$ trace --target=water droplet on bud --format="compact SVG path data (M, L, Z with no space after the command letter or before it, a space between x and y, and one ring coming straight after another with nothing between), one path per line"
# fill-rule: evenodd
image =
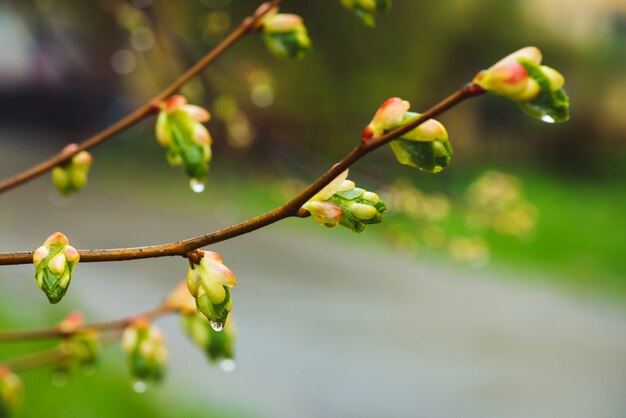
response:
M191 178L193 179L190 179L190 186L194 193L199 193L203 192L205 188L205 184L201 181L195 178Z
M541 116L541 120L544 122L549 123L555 123L555 119L549 115L545 114Z
M211 320L209 321L210 325L214 331L218 332L222 331L224 324L225 323L217 321Z
M132 386L134 391L137 393L142 393L146 392L147 388L147 384L143 381L139 380L136 380L133 384Z
M219 365L222 370L226 372L233 372L236 367L236 363L234 360L230 359L226 359L222 361L221 361Z

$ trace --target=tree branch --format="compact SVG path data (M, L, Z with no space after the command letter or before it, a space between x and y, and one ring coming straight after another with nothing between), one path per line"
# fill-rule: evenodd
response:
M151 100L127 116L100 132L80 143L76 149L70 152L61 152L42 162L0 183L0 194L29 181L43 174L57 166L67 161L76 154L82 151L91 149L119 133L136 124L156 111L153 104L164 100L176 92L186 83L204 69L246 34L256 30L257 22L268 12L281 4L283 0L272 0L261 7L251 16L243 20L239 26L226 38L211 51L171 84L159 93Z
M304 191L284 205L259 216L215 232L167 244L129 248L88 250L80 250L80 262L117 261L172 256L181 256L186 257L188 253L205 246L233 238L256 230L288 217L296 216L303 217L307 215L306 211L301 211L301 206L337 176L366 155L415 128L429 119L442 113L466 99L484 94L486 92L476 84L469 83L426 111L419 117L400 127L381 136L373 142L361 143L357 146L340 161L307 187ZM33 252L8 252L0 254L0 265L31 264Z
M99 331L117 331L122 330L128 326L134 319L141 317L146 317L151 319L172 313L177 312L176 308L166 305L162 305L143 313L123 318L116 320L92 323L81 326L69 331L61 329L58 325L54 327L31 330L0 331L0 343L13 342L20 342L32 340L36 340L60 338L66 338L77 333L94 330Z

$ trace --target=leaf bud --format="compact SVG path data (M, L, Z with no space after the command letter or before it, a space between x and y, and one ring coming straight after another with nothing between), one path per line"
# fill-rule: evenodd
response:
M80 256L77 250L73 247L69 245L69 241L64 234L58 232L49 236L42 246L33 252L33 262L36 268L35 279L38 285L44 292L51 303L55 304L59 302L65 294L70 283L75 265L78 263Z
M90 167L93 161L92 155L86 151L81 151L76 154L67 162L53 168L51 172L53 183L58 193L62 196L67 197L78 191L86 186L88 179L88 175ZM62 150L62 154L66 153L73 152L78 148L78 144L69 144Z
M376 22L375 19L377 12L390 10L392 6L392 0L340 0L342 5L347 9L352 10L357 17L367 26L374 27Z
M212 155L211 147L212 139L208 130L202 123L210 121L210 113L203 108L195 105L189 105L185 96L175 95L158 104L160 110L156 124L156 136L159 143L167 149L166 159L173 166L182 166L186 174L190 177L193 190L199 192L205 188L197 186L203 184L208 171L208 163L211 159Z
M222 331L216 331L205 316L199 313L183 316L183 326L189 337L197 346L203 350L211 361L217 361L230 360L234 359L234 350L236 334L231 314L226 321Z
M188 289L191 294L195 299L197 309L208 318L215 330L221 330L232 307L232 303L229 288L236 286L236 280L234 274L224 265L220 256L216 253L209 251L201 251L202 257L197 265L191 261L186 280Z
M164 375L166 365L168 356L165 338L160 329L150 323L149 319L145 317L140 317L134 319L124 331L122 337L122 347L128 357L130 372L133 377L140 381L152 380L156 381L160 381Z
M292 58L299 59L305 56L311 48L311 42L308 36L307 30L300 16L293 14L276 13L267 15L263 18L263 38L267 48L274 55L280 58Z
M559 72L552 68L541 64L542 55L539 49L535 47L525 47L505 57L489 68L478 73L473 82L489 92L503 96L519 104L522 109L532 116L549 123L564 122L569 119L569 99L562 87L564 83L564 78Z

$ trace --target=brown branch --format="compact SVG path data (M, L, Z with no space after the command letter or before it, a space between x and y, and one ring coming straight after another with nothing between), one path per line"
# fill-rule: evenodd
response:
M260 19L273 8L279 6L283 0L272 0L257 9L253 15L243 20L239 26L226 38L211 51L171 84L159 93L151 100L124 118L82 142L76 149L70 152L61 152L42 162L0 183L0 194L29 181L64 163L79 152L90 149L98 145L139 122L156 111L153 103L163 101L177 91L192 78L199 73L246 34L256 30Z
M17 373L26 371L40 367L60 363L71 358L73 354L61 349L63 348L58 346L50 349L29 354L20 357L0 363L0 368L5 367L13 372ZM102 344L106 346L119 341L121 336L121 332L115 335L108 335L107 338L102 340Z
M129 248L89 250L80 250L80 262L117 261L172 256L181 256L186 257L188 253L205 246L233 238L256 230L288 217L297 216L302 217L307 215L300 207L337 176L361 158L373 151L415 128L429 119L442 113L466 99L483 94L485 91L477 85L469 83L448 97L424 112L421 116L398 128L383 135L373 142L361 143L340 161L293 199L282 206L254 218L218 231L184 240L166 244ZM27 264L32 262L32 252L9 252L0 254L0 265L6 265Z
M77 333L88 331L110 331L123 330L135 319L140 317L155 318L178 311L173 306L162 305L143 313L123 318L117 320L98 322L84 325L70 331L64 330L57 326L49 328L30 330L26 330L8 331L0 332L0 343L11 342L20 342L32 340L37 340L59 338L65 338Z

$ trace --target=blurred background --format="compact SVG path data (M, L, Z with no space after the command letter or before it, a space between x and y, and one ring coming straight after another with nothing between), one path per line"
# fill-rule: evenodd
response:
M572 104L570 122L552 126L532 119L504 99L488 96L464 103L442 116L455 151L450 168L434 176L398 164L386 148L353 166L350 178L385 198L390 208L383 224L370 226L360 236L343 229L325 230L309 219L293 219L214 247L238 277L233 309L238 331L237 368L228 373L212 365L185 338L175 317L158 321L168 335L172 358L167 380L141 394L133 393L120 348L107 349L95 376L73 375L61 383L46 369L25 372L26 396L19 417L149 416L158 417L415 417L626 417L626 117L626 5L623 1L489 0L396 1L390 12L379 15L376 29L367 28L336 0L297 2L286 0L282 10L303 15L315 48L301 61L278 60L267 53L259 36L246 37L182 90L190 101L210 109L214 156L205 193L193 194L182 170L168 166L154 135L154 120L143 122L95 149L89 187L71 199L57 197L47 175L6 193L0 198L0 251L35 249L50 232L64 231L78 248L104 248L169 242L224 227L274 208L294 195L354 146L380 103L394 95L410 100L414 111L428 108L503 56L526 45L540 46L546 64L563 72ZM237 0L96 0L3 0L0 4L0 175L4 179L113 123L151 98L217 43L257 6L257 2ZM2 328L39 327L53 324L76 308L95 321L139 313L157 304L186 272L184 260L157 260L79 265L67 298L58 306L49 305L34 284L32 266L2 267ZM0 350L3 361L38 349L38 344L2 344Z

